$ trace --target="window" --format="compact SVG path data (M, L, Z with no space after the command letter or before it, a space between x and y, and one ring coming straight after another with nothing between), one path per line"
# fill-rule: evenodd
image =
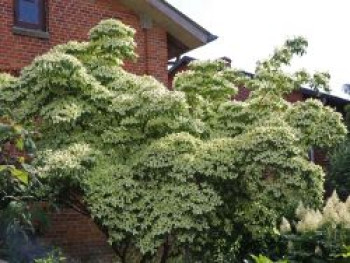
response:
M15 26L17 27L42 31L46 31L46 23L45 0L15 0Z

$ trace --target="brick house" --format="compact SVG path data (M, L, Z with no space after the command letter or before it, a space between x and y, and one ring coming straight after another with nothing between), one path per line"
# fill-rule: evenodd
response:
M316 98L322 101L324 104L333 108L337 111L345 115L345 106L350 104L350 100L327 93L319 92L319 93L313 90L301 87L301 89L293 92L286 97L287 101L292 102L303 101L309 98ZM176 74L183 71L187 70L190 63L196 59L189 56L183 56L172 63L168 71L168 87L172 90L173 81ZM320 149L314 149L309 153L310 160L322 166L326 171L329 165L329 160L326 153ZM246 100L249 96L250 92L247 88L243 87L239 87L238 93L235 97L235 100L242 101ZM219 58L227 62L229 67L231 65L231 61L228 57L223 57ZM253 73L245 72L244 73L251 77L254 77Z
M163 0L0 0L0 72L7 72L16 75L37 56L47 51L53 46L72 40L82 41L87 39L88 31L101 20L107 18L116 18L136 29L136 38L138 59L137 63L126 63L126 69L136 74L145 74L152 75L165 84L168 85L168 76L167 67L169 59L177 57L186 52L204 45L218 38ZM44 243L62 248L67 256L79 262L112 262L115 253L107 243L107 238L94 223L84 209L63 207L57 212L50 214L50 227L40 239Z
M152 75L167 85L167 63L169 59L177 57L186 52L206 44L216 39L216 37L169 4L163 0L26 0L0 0L0 72L7 72L18 73L21 68L31 62L33 58L47 51L53 46L72 40L86 40L88 31L101 20L105 18L117 18L136 29L137 54L139 58L136 64L128 63L125 68L136 74L147 74Z

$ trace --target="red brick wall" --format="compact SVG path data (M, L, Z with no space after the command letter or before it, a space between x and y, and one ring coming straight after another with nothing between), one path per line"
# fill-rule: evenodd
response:
M298 90L299 91L294 91L289 95L286 97L287 101L292 102L290 103L294 103L298 101L304 101L305 99L302 93Z
M137 30L136 36L136 40L138 47L136 51L139 56L138 63L127 63L126 68L131 71L137 74L148 74L153 75L165 84L167 84L167 44L166 31L156 25L151 29L145 30L140 27L139 19L138 15L122 6L117 0L47 0L48 8L48 30L50 35L49 39L41 39L33 37L12 34L13 22L13 0L0 0L0 70L5 71L17 70L30 63L36 56L45 52L55 45L66 42L69 40L86 40L88 31L101 20L105 18L119 18L125 23L131 26Z
M107 263L114 262L115 256L114 252L107 242L107 238L94 223L90 217L79 213L72 209L64 208L57 212L49 214L50 223L48 229L40 239L44 244L48 244L62 249L66 257L70 260L74 260L74 262L94 263L99 262Z
M173 84L175 76L180 73L186 70L188 70L188 66L189 65L185 64L177 68L175 72L170 74L169 73L168 80L168 88L171 90L173 90Z
M234 97L234 99L240 101L244 101L248 98L250 94L250 90L244 87L240 87L238 90L238 92Z

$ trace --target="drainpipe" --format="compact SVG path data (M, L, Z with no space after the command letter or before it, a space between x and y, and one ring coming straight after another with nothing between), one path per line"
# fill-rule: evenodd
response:
M140 15L140 25L143 31L144 39L144 45L145 63L145 72L148 76L150 74L149 65L149 55L148 30L152 28L153 26L153 22L150 16L144 13Z

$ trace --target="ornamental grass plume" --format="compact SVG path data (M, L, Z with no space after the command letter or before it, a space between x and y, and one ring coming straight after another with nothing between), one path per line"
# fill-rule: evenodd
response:
M308 209L301 221L298 222L296 226L298 232L305 232L314 231L318 229L321 226L323 217L322 218L322 213L318 210L316 210Z
M280 231L287 242L287 258L295 262L350 262L342 260L348 257L347 247L350 245L350 199L343 203L339 198L336 192L327 200L323 210L316 210L305 206L301 203L296 210L296 214L297 222L292 222L295 227L291 227L293 231L287 231L289 223L286 219L282 218L282 223L280 227Z
M326 204L323 210L323 224L340 225L341 225L347 228L350 228L350 210L346 202L342 202L339 198L336 192L337 191L334 191L331 197L328 199Z
M304 206L303 203L300 203L295 212L296 216L299 220L296 225L296 230L301 233L312 232L320 229L323 227L329 226L333 228L342 227L350 229L350 198L348 198L346 202L342 202L337 195L336 191L334 191L331 197L327 200L326 204L322 210L315 210ZM287 219L283 217L281 222L280 229L281 233L289 232L290 224Z
M280 225L280 231L283 235L284 234L291 232L291 226L288 220L284 217L283 216L282 221Z

